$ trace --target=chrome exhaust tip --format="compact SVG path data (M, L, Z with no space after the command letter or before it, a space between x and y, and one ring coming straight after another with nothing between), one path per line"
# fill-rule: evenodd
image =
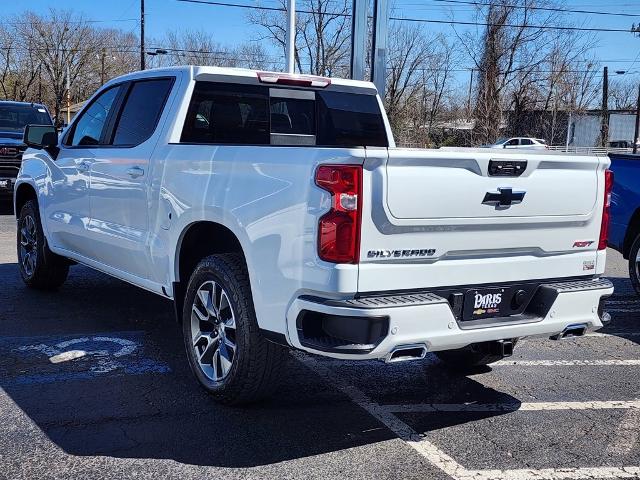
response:
M554 335L549 338L552 340L558 340L566 338L583 336L587 332L588 326L587 324L574 324L566 327L561 333Z
M385 363L391 363L424 359L427 353L427 347L423 344L414 344L410 345L404 345L394 348L384 359Z

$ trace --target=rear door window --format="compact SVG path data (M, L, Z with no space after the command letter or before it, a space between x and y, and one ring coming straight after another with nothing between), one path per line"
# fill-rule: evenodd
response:
M137 81L132 84L128 93L123 107L116 125L112 144L118 146L136 146L147 140L153 133L157 125L173 83L173 79L167 78Z
M181 138L181 143L269 145L270 141L269 122L269 103L268 88L260 86L234 84L226 84L211 82L196 82L193 95L190 103Z
M373 95L358 94L341 92L321 91L316 94L318 116L317 145L324 146L341 146L345 147L364 146L374 146L389 147L384 123L377 97Z

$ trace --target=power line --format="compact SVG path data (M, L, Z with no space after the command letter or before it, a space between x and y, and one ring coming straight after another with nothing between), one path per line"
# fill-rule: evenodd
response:
M545 30L578 31L620 33L633 33L632 29L601 28L597 27L584 27L549 25L532 25L510 24L499 24L482 22L470 21L440 20L405 17L395 17L391 16L389 20L419 23L441 24L456 25L479 26L496 26L514 28L521 28ZM257 10L278 11L284 12L286 9L279 7L271 7L256 5L250 5L227 2L223 2L212 0L176 0L180 2L200 4ZM351 14L339 12L322 12L297 9L297 13L302 13L316 15L320 13L333 16L351 17Z
M542 7L508 4L499 6L507 8L512 8L534 10L568 13L576 13L594 15L616 16L627 17L640 17L640 14L636 14L619 12L609 12L589 10L573 9L569 9L557 7ZM481 6L491 6L496 4L488 2L484 2L464 0L430 0L434 2Z
M66 21L62 23L69 24L80 24L80 25L88 23L107 23L124 22L128 22L132 21L137 22L140 20L136 18L129 18L127 19L122 19L100 20L88 20ZM20 21L6 21L2 24L17 25L32 25L36 22ZM46 23L52 23L47 21Z

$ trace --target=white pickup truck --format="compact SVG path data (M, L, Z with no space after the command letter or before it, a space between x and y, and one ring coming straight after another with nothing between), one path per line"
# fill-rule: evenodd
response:
M287 347L344 360L383 359L388 362L422 358L431 351L456 368L485 364L510 355L517 339L530 336L566 337L602 327L610 318L603 310L603 300L613 292L612 284L603 278L611 178L608 158L546 152L460 149L420 150L396 148L382 104L372 83L211 67L182 67L133 73L110 81L92 97L59 138L51 126L29 126L24 134L28 148L15 187L14 199L18 220L17 244L20 273L27 286L53 290L64 282L71 263L83 264L175 301L190 366L199 382L221 402L240 403L257 400L274 388Z

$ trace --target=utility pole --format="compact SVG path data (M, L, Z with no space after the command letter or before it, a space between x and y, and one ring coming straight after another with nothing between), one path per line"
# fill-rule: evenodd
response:
M350 73L351 79L360 80L365 80L365 60L367 48L367 42L368 0L353 0L352 18L351 52Z
M68 62L67 65L67 99L66 97L67 103L67 125L71 124L70 123L71 118L70 114L71 100L71 94L70 90L71 86L70 71L70 62Z
M293 74L295 73L295 51L296 15L296 11L295 0L287 0L287 12L288 18L287 23L285 52L286 62L286 69L288 73Z
M145 70L145 23L144 0L141 0L140 7L141 14L140 19L141 19L140 24L140 70Z
M470 77L470 81L468 94L467 109L468 107L469 116L471 113L471 106L472 92L475 68L471 68Z
M372 80L376 87L381 98L385 99L387 57L388 35L389 11L389 0L374 0L373 36L372 49L373 55L372 64Z
M105 57L106 55L105 48L102 48L101 55L101 85L104 85L105 81Z
M42 64L40 63L38 67L38 97L39 103L42 103L42 78L41 74Z
M608 68L606 65L603 72L602 111L601 140L601 147L608 147L609 133L609 121L608 98L608 89L609 85L608 78Z
M639 84L638 95L637 104L636 117L634 137L633 142L634 142L633 147L633 153L636 154L638 149L638 143L640 140L640 86Z

